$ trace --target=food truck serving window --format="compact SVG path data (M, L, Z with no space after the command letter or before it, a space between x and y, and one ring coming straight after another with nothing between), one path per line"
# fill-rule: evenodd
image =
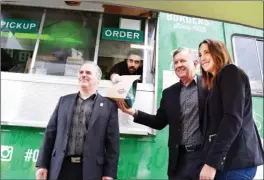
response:
M92 61L98 64L102 70L103 74L102 79L109 80L111 68L116 64L122 61L126 61L130 52L137 52L141 57L141 66L139 75L141 75L141 82L153 84L154 76L153 70L155 37L156 18L145 19L147 17L121 15L83 11L79 10L40 8L33 7L15 6L4 5L2 9L1 17L1 54L2 64L1 71L23 73L39 74L44 75L59 76L76 77L80 66L86 61Z
M125 19L130 22L130 27L126 27L127 24L125 23L122 24L122 20L121 16L117 15L104 14L103 19L102 26L102 30L99 49L98 60L98 64L101 68L103 72L103 79L109 79L109 73L112 67L116 64L122 61L126 60L128 51L132 50L131 45L134 44L140 45L144 45L144 30L145 26L143 18L141 19ZM143 61L143 51L139 50L137 54L140 54Z
M263 95L263 40L251 37L241 36L234 36L233 39L233 47L235 60L238 66L240 66L247 74L249 78L251 86L252 92L252 94L259 95Z
M117 64L127 64L128 58L132 55L141 56L141 66L133 73L140 75L143 83L153 83L153 72L151 72L151 68L153 55L153 51L154 47L149 48L149 44L153 44L154 38L155 23L149 23L149 21L142 17L107 14L104 14L102 24L102 29L100 39L100 43L98 55L98 64L101 68L103 72L103 79L109 79L110 77L111 69ZM124 70L123 75L127 75ZM155 19L150 22L156 22ZM126 66L121 66L124 68Z
M37 35L41 18L43 13L43 9L37 8L13 6L2 6L1 13L1 71L21 73L28 73L27 65L32 56L37 38Z

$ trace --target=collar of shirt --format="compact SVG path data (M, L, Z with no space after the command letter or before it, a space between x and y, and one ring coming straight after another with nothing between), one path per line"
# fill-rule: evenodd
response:
M196 73L193 79L188 85L187 88L192 82L196 82L194 83L197 84L197 75ZM183 87L184 85L180 79L180 83Z
M90 99L95 100L98 94L97 90L94 94L91 95L86 99ZM77 97L83 100L85 100L80 96L80 92L78 92L78 96Z

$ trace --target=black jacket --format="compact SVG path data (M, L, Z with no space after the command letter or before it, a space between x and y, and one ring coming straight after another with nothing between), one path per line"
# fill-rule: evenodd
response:
M83 180L98 179L102 179L102 176L109 176L117 179L117 170L119 154L119 129L117 107L115 103L104 97L98 94L95 101L89 125L85 137L83 155ZM48 169L48 178L53 180L58 179L62 164L67 151L67 146L74 106L76 100L77 94L73 94L61 97L55 110L47 126L36 164L36 167L40 167Z
M263 151L258 131L254 122L252 114L252 100L249 80L246 74L235 65L231 64L232 65L226 65L216 76L215 83L208 96L206 110L206 132L204 148L206 156L205 163L219 170L230 170L240 168L254 167L263 164Z

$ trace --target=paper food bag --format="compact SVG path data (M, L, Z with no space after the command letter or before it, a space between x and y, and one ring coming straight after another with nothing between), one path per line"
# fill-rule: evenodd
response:
M126 76L121 76L121 81L117 83L112 85L111 87L107 89L105 96L116 101L125 103L127 106L128 107L132 107L134 102L135 102L135 99L137 87L137 80L139 79L140 75L124 75Z

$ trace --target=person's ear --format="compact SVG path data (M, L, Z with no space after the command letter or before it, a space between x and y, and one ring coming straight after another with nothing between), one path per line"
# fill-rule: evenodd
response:
M140 65L141 68L143 65L143 60L141 60Z
M198 60L194 60L194 65L196 69L199 63Z

